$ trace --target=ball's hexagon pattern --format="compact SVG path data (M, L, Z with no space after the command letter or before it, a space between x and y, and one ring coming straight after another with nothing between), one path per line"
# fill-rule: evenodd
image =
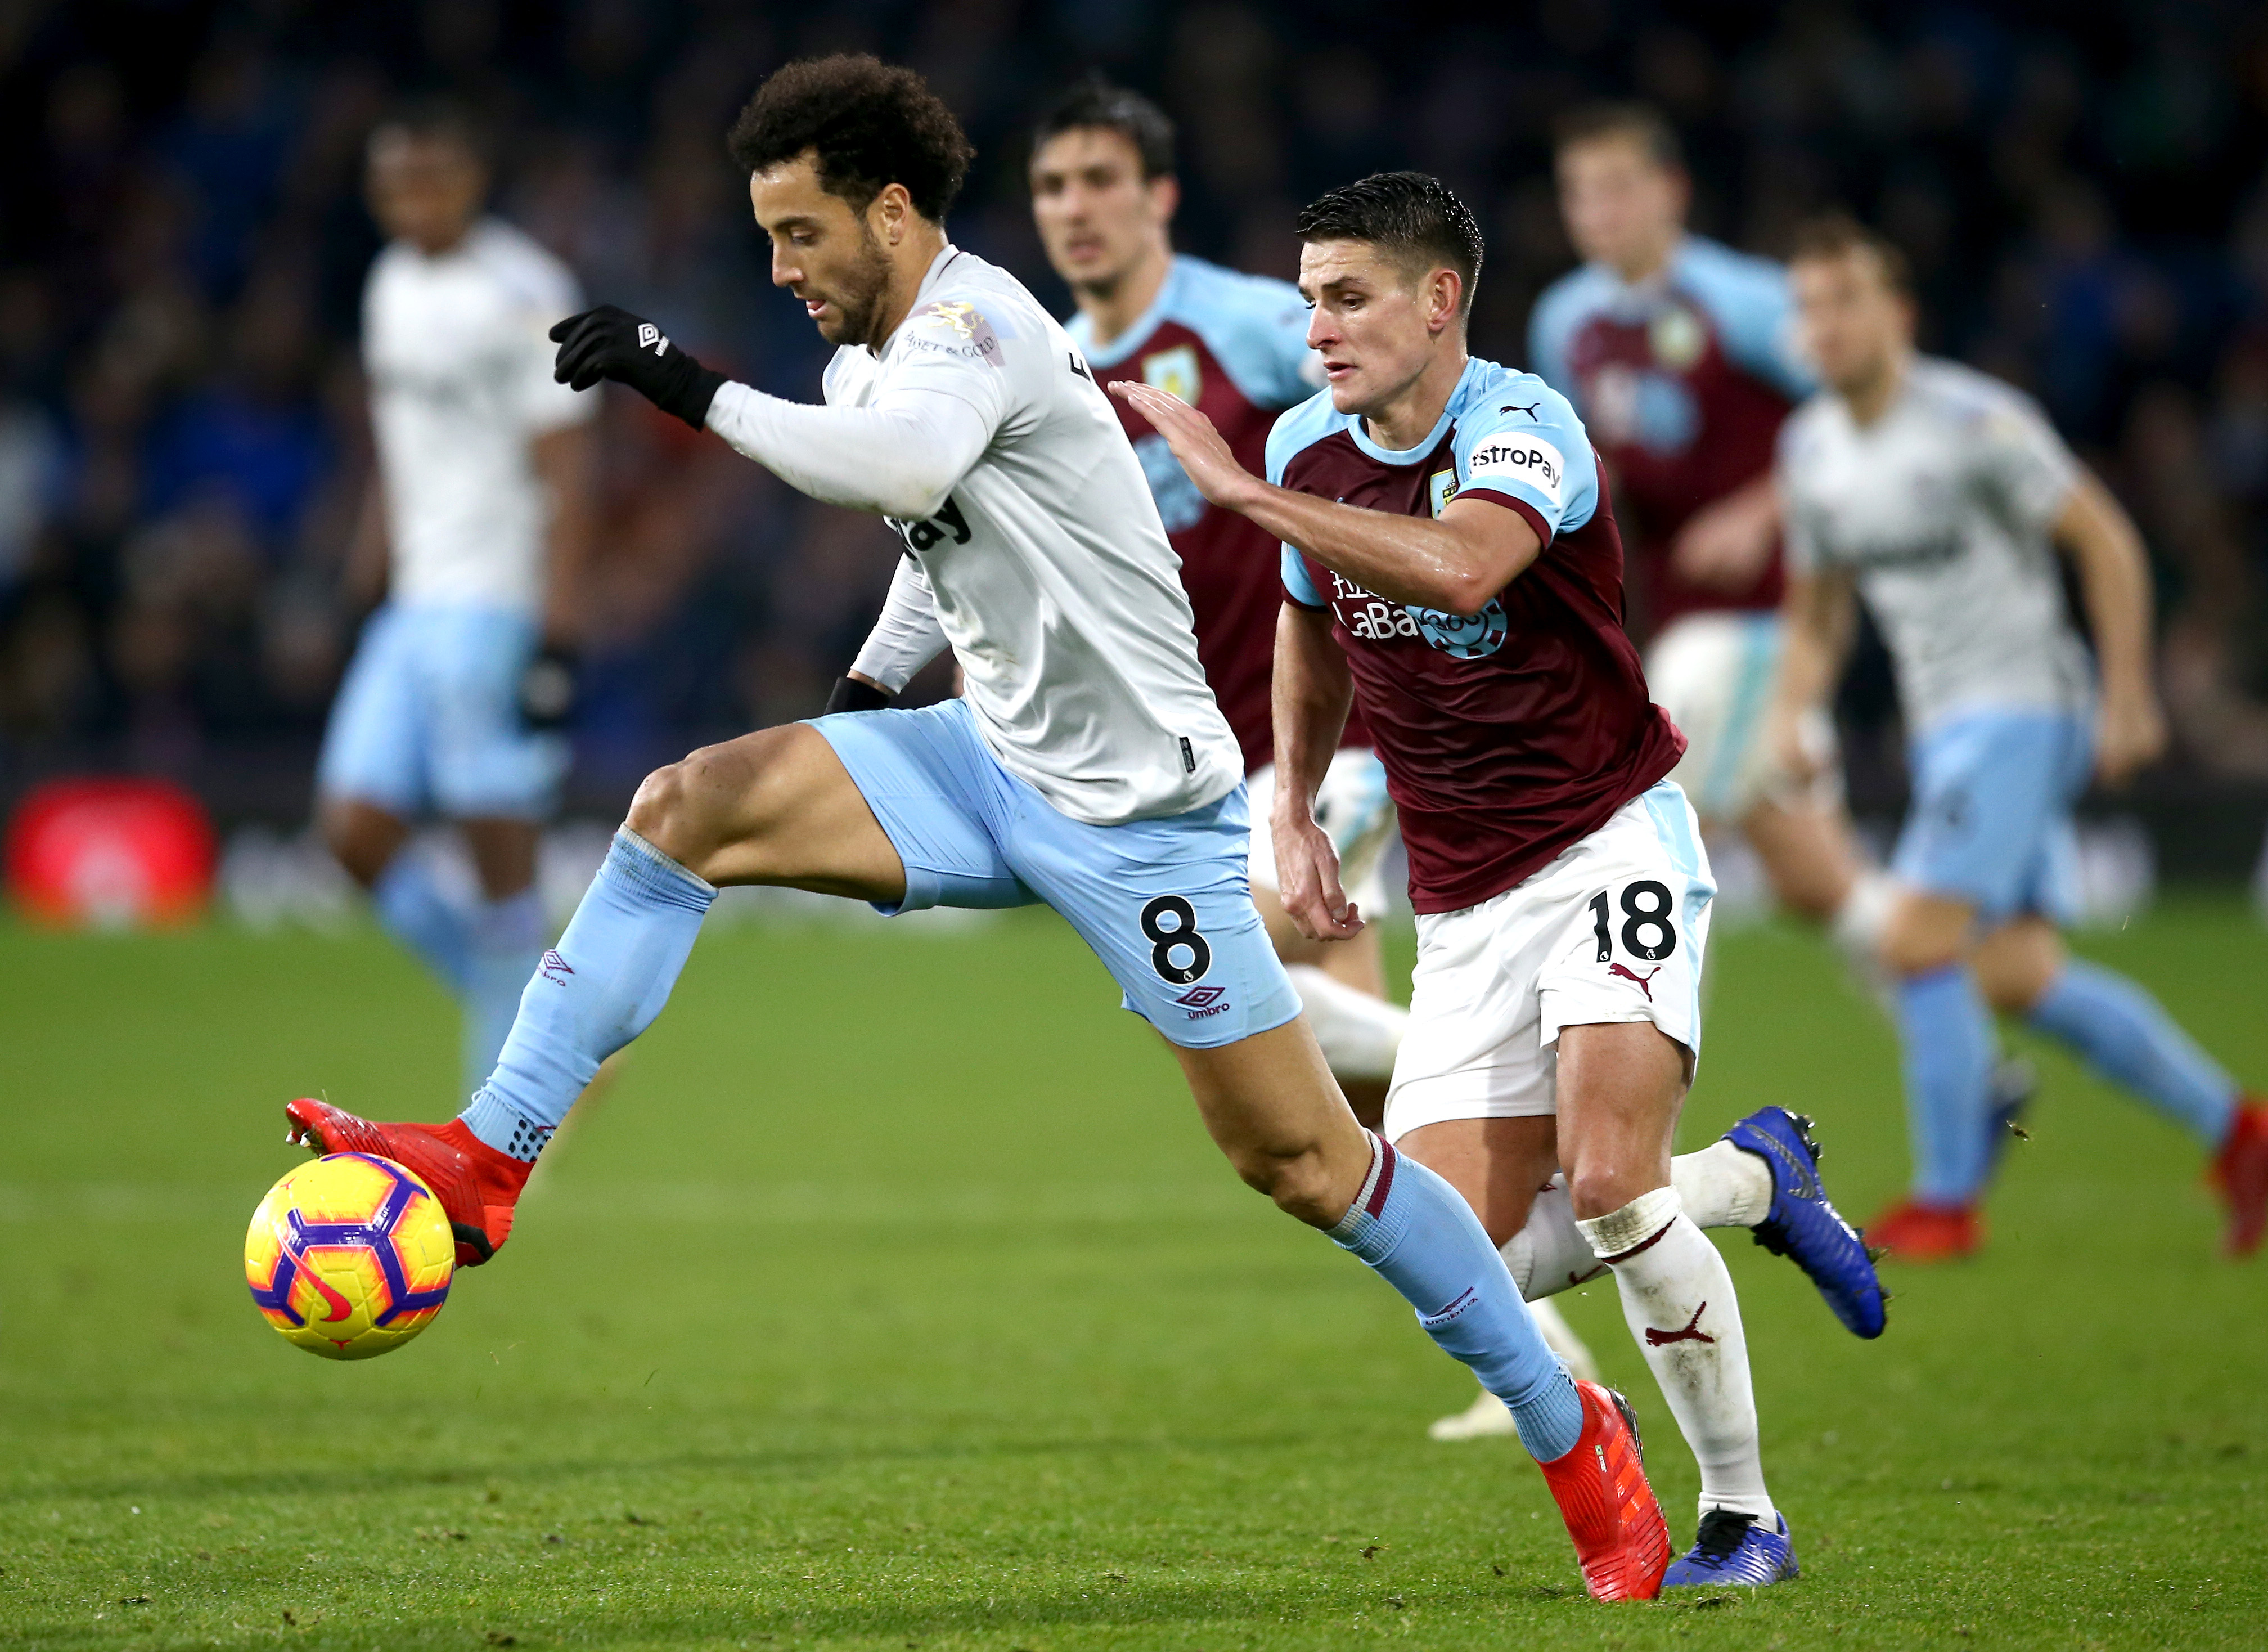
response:
M401 1164L372 1154L330 1154L291 1172L272 1188L255 1211L246 1239L246 1279L257 1309L288 1341L328 1359L356 1360L387 1353L416 1337L439 1313L453 1275L455 1244L446 1213L429 1187Z

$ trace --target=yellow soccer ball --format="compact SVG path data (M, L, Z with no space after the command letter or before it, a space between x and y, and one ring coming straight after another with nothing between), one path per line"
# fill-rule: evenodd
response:
M285 1339L326 1358L357 1361L386 1353L412 1339L437 1316L446 1300L454 1269L455 1241L441 1202L421 1179L394 1161L355 1152L328 1155L289 1173L270 1190L254 1214L245 1243L246 1278L256 1307Z

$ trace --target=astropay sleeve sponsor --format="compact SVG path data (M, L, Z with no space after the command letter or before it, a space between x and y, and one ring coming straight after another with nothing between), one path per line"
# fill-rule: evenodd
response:
M1493 483L1521 483L1543 496L1555 508L1562 505L1562 457L1555 447L1534 438L1496 436L1484 439L1473 453L1462 491Z

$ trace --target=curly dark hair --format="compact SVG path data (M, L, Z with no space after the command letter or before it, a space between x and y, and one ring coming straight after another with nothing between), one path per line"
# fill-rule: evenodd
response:
M958 193L975 152L954 116L917 72L862 53L792 61L768 77L740 113L727 136L727 151L733 162L749 174L814 151L821 185L861 212L889 182L903 185L918 213L940 222Z
M1409 267L1451 268L1462 277L1462 311L1469 313L1484 256L1484 241L1473 213L1445 183L1430 174L1405 171L1376 173L1332 190L1308 205L1298 217L1294 231L1303 241L1344 240L1375 244L1393 261Z

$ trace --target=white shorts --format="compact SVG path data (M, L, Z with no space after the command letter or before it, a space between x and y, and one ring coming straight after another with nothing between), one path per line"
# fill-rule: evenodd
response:
M1383 765L1371 749L1348 746L1336 752L1329 765L1315 802L1318 822L1334 845L1340 860L1342 888L1367 918L1383 912L1386 895L1379 873L1396 827L1396 809L1388 794ZM1247 782L1253 827L1248 874L1254 887L1278 889L1270 825L1276 772L1272 763L1251 772Z
M1650 1021L1687 1051L1689 1080L1701 1044L1700 984L1713 883L1694 813L1678 785L1665 780L1622 808L1606 823L1515 888L1469 908L1417 917L1418 948L1408 1024L1386 1103L1385 1133L1390 1140L1427 1124L1476 1117L1546 1116L1556 1112L1557 1041L1563 1026Z
M1669 778L1681 785L1698 814L1713 824L1736 822L1761 801L1794 796L1796 790L1771 747L1768 725L1782 647L1782 621L1772 611L1709 611L1685 615L1674 621L1653 641L1644 665L1650 692L1688 739L1687 751ZM1824 790L1810 800L1830 808L1840 801L1832 722L1822 711L1807 719L1804 738L1821 763Z

